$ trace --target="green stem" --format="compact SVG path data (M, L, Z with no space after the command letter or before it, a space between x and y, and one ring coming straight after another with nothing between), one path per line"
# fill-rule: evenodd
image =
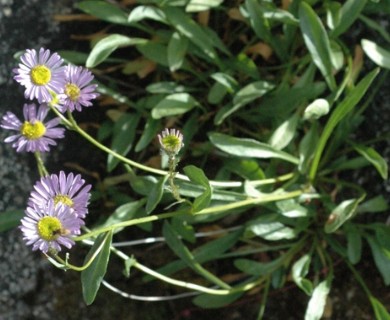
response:
M39 151L35 151L37 152L34 152L34 156L35 156L38 168L39 173L41 177L47 176L49 175L47 169L45 167L44 163L42 159L41 154Z
M262 295L261 303L258 316L257 315L257 320L262 320L264 316L269 291L271 282L271 278L272 277L268 276L265 283L263 297Z
M209 214L213 214L226 211L245 206L287 199L294 198L299 196L303 193L301 190L291 191L293 192L265 195L258 198L253 198L224 205L216 206L207 208L195 213L195 215ZM185 214L190 214L190 211L186 210L172 212L135 219L130 220L114 224L110 226L105 227L94 230L86 234L73 238L73 240L78 241L94 237L100 234L111 230L113 231L118 228L121 228L153 221L161 220Z

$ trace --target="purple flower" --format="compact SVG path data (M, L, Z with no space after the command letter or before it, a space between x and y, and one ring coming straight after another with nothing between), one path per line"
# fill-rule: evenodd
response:
M24 95L26 99L33 100L35 97L40 103L44 102L48 102L52 100L52 96L51 92L57 94L62 92L65 84L65 67L62 66L63 60L57 53L50 54L50 50L46 50L41 48L37 54L36 49L27 49L20 59L19 68L15 68L13 71L15 74L14 79L26 88Z
M46 152L50 150L49 145L56 145L55 139L63 138L65 129L63 128L56 127L59 123L61 119L57 118L53 119L45 123L43 122L48 113L48 107L44 104L40 105L37 112L35 104L24 104L23 111L25 121L22 123L12 112L8 112L2 117L1 128L17 131L17 134L7 137L4 141L7 143L13 143L12 147L16 148L17 152L27 151L28 152L34 152L38 151L42 152Z
M81 175L74 176L74 174L70 172L67 176L62 170L59 175L53 174L49 176L43 177L34 185L34 189L31 193L27 204L32 207L37 206L43 208L47 206L50 201L54 201L54 205L61 204L73 209L76 216L84 218L88 212L87 206L89 202L91 185L85 185L85 180L81 178Z
M53 201L50 201L45 209L37 206L29 207L25 210L25 217L21 220L21 224L20 228L23 234L23 238L26 242L27 245L32 245L32 250L40 250L45 253L52 249L56 252L61 251L61 245L70 249L74 243L71 237L80 234L80 227L84 224L83 220L75 215L72 209L64 205L59 205L55 206Z
M82 106L87 107L92 106L91 100L95 99L99 94L95 92L97 85L95 84L90 84L94 77L90 71L84 68L79 66L68 65L65 70L66 79L66 83L64 89L65 96L65 100L62 106L58 108L61 112L65 112L67 110L72 111L76 110L80 111L82 110Z

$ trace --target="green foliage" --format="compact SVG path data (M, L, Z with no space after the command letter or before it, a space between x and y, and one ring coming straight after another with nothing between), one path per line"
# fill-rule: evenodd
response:
M375 92L386 75L379 68L369 69L363 63L369 59L382 68L390 68L390 51L370 40L347 36L356 23L362 23L389 41L388 33L374 19L375 10L369 1L285 1L283 6L277 1L247 0L243 1L203 0L144 0L120 7L108 1L85 1L77 3L77 8L104 21L109 26L91 41L91 51L88 55L78 52L65 52L66 59L84 62L98 76L100 93L109 101L108 121L100 125L97 141L87 138L108 154L105 175L121 177L126 184L117 187L129 198L118 205L94 229L80 236L78 240L93 239L94 244L85 261L96 255L90 266L82 272L83 298L88 305L94 300L107 267L110 250L125 261L125 273L129 275L130 266L146 273L148 282L153 278L202 293L192 301L203 308L218 308L233 302L253 288L261 289L265 309L269 287L283 287L290 278L309 298L304 319L313 320L322 318L338 260L357 269L364 256L363 247L367 242L372 254L372 262L380 272L386 285L390 284L390 239L384 216L377 214L388 210L386 199L359 185L350 173L370 165L383 180L388 179L388 165L369 136L356 135ZM111 236L133 236L125 230L132 225L142 225L156 237L162 233L166 244L176 257L151 270L111 245ZM156 134L165 128L180 127L184 144L178 154L161 156ZM366 290L377 320L390 318L384 306ZM15 216L4 214L0 216L0 231L14 225ZM206 237L198 230L221 229L223 237ZM103 181L101 194L107 189L114 194L117 189ZM353 53L355 45L361 45L366 56ZM185 274L187 281L176 280ZM78 126L76 131L87 137Z

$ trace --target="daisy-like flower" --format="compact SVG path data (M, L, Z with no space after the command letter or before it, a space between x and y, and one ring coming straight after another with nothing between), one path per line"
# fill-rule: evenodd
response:
M94 77L90 71L82 67L78 66L68 65L65 70L66 82L64 89L65 99L62 106L57 107L61 112L65 112L66 110L73 111L76 109L77 111L81 111L83 107L87 107L92 106L91 100L95 99L99 94L95 90L97 86L96 84L90 84Z
M64 60L56 53L50 54L50 50L46 50L42 48L38 52L34 49L27 49L20 59L19 67L12 70L15 74L14 79L26 88L24 95L26 99L33 100L35 97L40 103L52 101L52 96L49 92L60 93L62 92L65 84L65 66L62 66Z
M25 210L25 217L21 220L21 224L20 228L23 234L23 238L26 242L27 245L32 245L32 250L34 251L39 249L46 254L49 250L57 252L61 251L61 246L66 246L69 250L74 244L72 237L80 234L80 227L84 224L83 220L75 215L72 209L64 205L54 205L54 201L50 201L45 209L37 206L29 207Z
M12 112L8 112L2 117L1 128L17 131L17 134L7 137L4 141L7 143L13 143L12 147L16 148L17 152L27 151L28 152L34 152L38 151L42 152L46 152L50 150L49 145L56 145L55 139L63 138L65 129L64 128L56 127L60 122L60 118L55 118L45 123L44 122L49 110L46 104L39 105L38 111L35 104L25 104L23 108L24 122L21 122Z
M28 202L28 206L37 206L44 209L52 200L55 205L62 204L74 210L74 214L79 217L84 218L88 212L87 206L89 202L91 185L85 185L85 180L81 178L81 175L74 176L74 174L70 172L67 176L62 170L59 175L53 174L49 176L43 177L34 185L34 189L31 193Z
M179 130L174 129L170 129L170 130L166 128L162 133L158 135L158 137L161 149L169 156L174 156L178 154L181 149L184 145L183 140L183 136L180 132Z

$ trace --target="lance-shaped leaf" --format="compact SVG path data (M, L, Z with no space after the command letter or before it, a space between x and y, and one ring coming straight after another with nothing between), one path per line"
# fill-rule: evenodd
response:
M311 54L313 61L321 72L331 90L336 90L336 82L332 73L331 52L329 38L321 21L309 4L305 2L301 2L299 9L299 16L300 26L306 46Z
M383 179L386 180L388 176L388 166L386 161L376 150L371 147L368 147L364 145L358 144L353 144L353 148L366 159L375 167Z
M212 189L210 185L209 181L202 170L192 165L188 166L187 166L183 169L185 173L189 178L191 181L195 183L204 187L204 192L196 198L193 204L193 212L197 212L205 208L210 204L212 193Z
M306 310L305 316L305 320L320 320L323 314L325 308L326 302L327 297L330 291L332 276L333 275L329 274L327 279L318 284L315 288Z
M159 119L164 117L177 115L182 114L190 110L199 104L190 94L186 93L176 93L169 95L162 99L153 109L151 114L154 119Z
M92 68L105 61L108 56L117 49L123 47L134 45L147 43L147 39L137 38L132 38L119 34L112 34L97 42L90 53L87 59L86 63L86 67Z
M386 50L375 43L369 40L363 39L361 42L363 50L371 60L381 67L388 69L390 69L390 51Z
M257 141L253 139L242 138L238 138L219 133L214 132L209 134L209 138L212 143L218 148L223 151L231 155L240 157L257 158L277 158L296 164L299 162L297 158L285 152L278 150L274 148L268 144Z
M106 1L83 1L75 4L76 8L77 8L87 13L105 21L116 24L127 25L129 24L127 20L127 14L121 9L117 6Z
M161 177L160 178L150 191L150 192L147 198L146 210L147 214L151 213L156 207L160 201L162 197L165 183L168 177L166 174L165 176Z
M110 253L110 248L112 240L112 233L111 231L107 233L100 236L96 239L94 244L87 255L85 259L86 264L90 259L94 257L93 262L89 266L89 267L81 272L81 277L83 297L86 304L88 305L92 304L95 299L97 293L106 271Z
M313 291L313 285L311 281L305 278L308 273L310 265L311 259L310 255L309 254L305 254L305 255L295 262L292 268L292 277L297 286L303 290L307 295L311 296Z
M367 0L347 0L341 8L339 17L338 22L331 34L332 37L336 37L340 35L346 31L355 21L358 17L360 13L366 5Z
M340 227L348 220L352 218L355 215L358 204L364 199L362 197L358 199L352 199L346 200L342 202L333 210L328 219L325 225L325 232L330 233L334 232Z

